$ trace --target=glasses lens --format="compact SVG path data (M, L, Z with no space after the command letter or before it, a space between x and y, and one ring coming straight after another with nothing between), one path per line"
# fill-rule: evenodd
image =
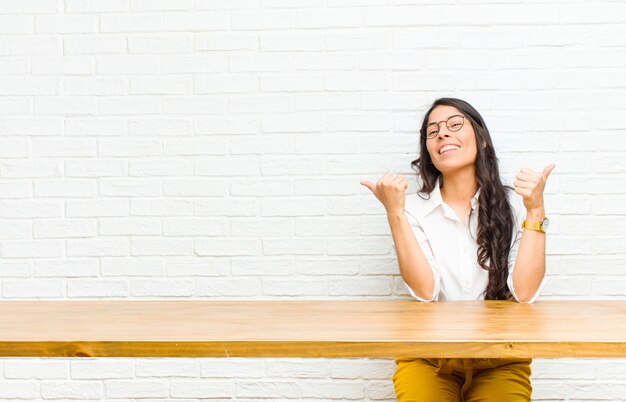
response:
M430 124L426 129L427 136L428 138L432 138L436 136L438 133L438 125L434 124Z
M453 116L447 120L447 126L450 131L456 131L460 130L463 125L463 117L461 116Z

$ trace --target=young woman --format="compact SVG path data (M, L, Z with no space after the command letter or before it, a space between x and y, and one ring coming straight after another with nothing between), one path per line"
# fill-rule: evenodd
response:
M420 129L420 156L410 164L418 171L423 184L418 193L405 196L408 184L400 174L386 173L376 184L366 181L360 183L369 188L385 207L398 259L401 276L410 294L422 302L450 300L511 300L523 303L533 303L544 285L545 263L545 234L549 221L545 216L543 192L547 177L556 165L552 164L539 173L524 167L517 173L513 188L502 184L492 139L481 115L467 102L454 98L440 98L435 101L426 113ZM530 401L532 389L530 379L532 359L507 358L503 359L407 359L397 358L393 380L398 402L439 401Z

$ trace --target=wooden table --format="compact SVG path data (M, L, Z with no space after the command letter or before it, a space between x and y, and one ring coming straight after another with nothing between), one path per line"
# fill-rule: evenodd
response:
M409 357L532 357L551 358L574 357L626 357L626 301L538 301L532 304L523 304L507 301L472 301L421 303L413 300L235 301L168 300L138 301L115 300L108 301L0 301L0 357L319 357L359 357L382 358Z

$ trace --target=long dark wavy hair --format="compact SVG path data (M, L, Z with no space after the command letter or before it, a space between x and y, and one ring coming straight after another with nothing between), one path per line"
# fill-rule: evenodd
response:
M508 261L513 233L514 223L513 211L506 194L507 189L514 191L513 187L503 185L499 174L498 161L489 131L481 115L468 102L455 98L440 98L435 100L425 115L420 130L420 151L419 158L411 162L411 167L418 173L422 180L422 186L419 192L429 194L433 191L437 178L441 176L441 172L433 164L426 145L426 128L431 111L437 106L446 105L454 107L467 117L475 132L477 151L475 163L475 171L478 187L480 191L480 199L478 211L477 240L478 247L477 261L481 267L489 272L489 278L488 285L483 294L485 300L512 300L512 295L507 285L508 271Z

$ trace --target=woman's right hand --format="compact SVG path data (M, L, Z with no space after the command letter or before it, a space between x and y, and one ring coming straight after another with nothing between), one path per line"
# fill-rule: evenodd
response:
M394 173L386 173L374 184L368 181L361 181L360 183L371 190L376 197L383 205L387 211L387 213L404 213L405 199L405 192L408 187L408 183L401 175Z

